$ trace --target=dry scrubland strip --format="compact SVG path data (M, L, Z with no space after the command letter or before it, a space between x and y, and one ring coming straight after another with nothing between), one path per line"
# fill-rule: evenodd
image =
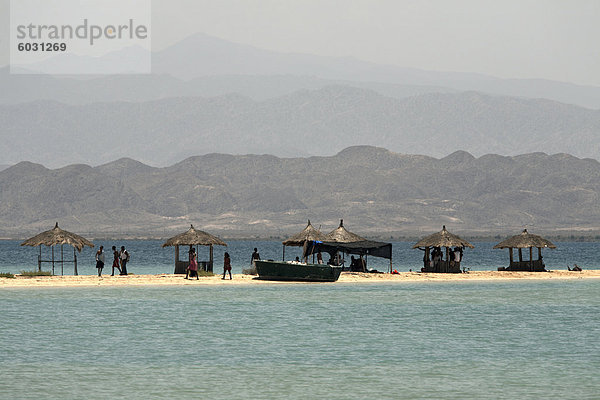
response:
M186 280L180 275L166 274L152 275L106 276L100 278L94 275L72 276L26 277L17 276L13 279L7 278L0 278L0 288L21 287L68 287L91 286L136 286L145 285L168 286L219 285L256 285L293 283L298 284L307 284L300 282L280 282L259 280L247 275L234 275L233 280L222 280L219 275L211 277L202 277L198 280ZM595 279L600 278L600 270L585 270L581 272L571 272L562 271L538 272L477 271L472 271L467 274L445 274L406 272L396 275L386 274L342 273L338 282L343 283L423 282L431 281L444 282L475 281L526 280L554 280Z

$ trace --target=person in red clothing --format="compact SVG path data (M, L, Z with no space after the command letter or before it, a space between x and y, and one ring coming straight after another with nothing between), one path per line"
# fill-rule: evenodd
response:
M222 279L225 279L226 273L228 272L230 277L230 281L232 279L231 268L231 261L228 252L225 252L224 257L224 264L223 266L224 270Z
M186 270L186 277L183 279L188 279L188 274L191 279L195 276L198 281L198 265L196 259L196 253L194 248L190 248L192 249L189 252L189 264Z

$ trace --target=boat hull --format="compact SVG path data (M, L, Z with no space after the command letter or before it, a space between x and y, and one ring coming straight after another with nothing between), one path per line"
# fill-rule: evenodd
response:
M296 264L281 262L257 260L255 263L259 279L283 281L301 281L324 282L333 282L337 281L341 273L342 267L338 267L320 264Z

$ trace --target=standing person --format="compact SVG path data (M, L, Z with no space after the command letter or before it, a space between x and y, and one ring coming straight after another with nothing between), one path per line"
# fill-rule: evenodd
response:
M114 276L115 267L119 272L120 273L121 272L120 263L119 258L120 260L120 256L119 253L116 248L116 246L112 246L113 255L113 259L112 270L111 276Z
M186 269L186 277L183 279L188 279L188 274L191 279L195 276L198 281L198 267L196 259L196 253L194 248L190 248L192 249L189 252L189 264L187 268Z
M100 246L99 250L96 253L95 259L96 261L96 267L98 270L98 276L101 277L102 270L104 266L105 257L104 256L103 250L103 246Z
M318 264L323 264L323 260L321 252L318 252L317 255L317 260Z
M254 252L252 253L251 260L251 265L254 269L256 267L255 262L256 260L260 260L260 255L258 252L257 248L254 248Z
M128 275L126 266L130 258L129 254L125 248L124 246L121 246L120 256L121 266L121 270L120 275Z
M227 272L229 273L230 279L231 280L232 279L231 268L231 261L228 252L225 252L224 257L224 262L223 266L224 270L222 279L224 280Z

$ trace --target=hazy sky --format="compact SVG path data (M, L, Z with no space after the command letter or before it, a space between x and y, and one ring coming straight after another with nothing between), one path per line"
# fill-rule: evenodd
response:
M418 0L287 0L153 0L152 5L152 46L156 51L198 31L232 41L278 51L354 57L369 61L431 70L473 72L509 78L541 78L600 86L600 0ZM0 0L3 26L8 27L8 0ZM8 45L5 33L0 40L4 64L8 62Z

